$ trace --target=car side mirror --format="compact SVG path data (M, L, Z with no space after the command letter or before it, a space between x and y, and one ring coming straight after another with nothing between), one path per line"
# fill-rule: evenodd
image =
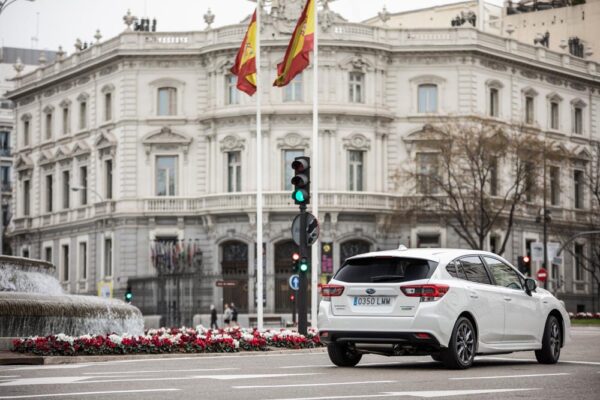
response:
M532 292L536 290L537 286L537 285L534 279L528 278L525 281L525 290L528 295L531 295Z

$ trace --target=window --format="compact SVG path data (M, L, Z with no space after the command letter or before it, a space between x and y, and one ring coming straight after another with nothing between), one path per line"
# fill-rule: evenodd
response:
M62 281L69 281L69 245L63 245L61 246L62 252L62 263L61 267L62 271Z
M79 245L78 258L79 272L80 274L78 279L83 280L87 279L87 243L85 242L80 242Z
M573 114L573 133L578 134L582 134L583 132L583 108L581 107L574 107Z
M292 186L291 181L294 175L294 171L291 167L292 163L296 157L304 156L304 150L285 150L284 153L284 166L283 166L285 173L284 179L283 186L285 190L292 190Z
M466 277L463 270L462 269L460 262L456 261L452 261L447 265L446 269L449 274L453 277L461 279L466 279Z
M349 101L352 103L364 103L364 80L365 74L361 72L357 71L349 72Z
M70 107L66 106L62 108L62 134L65 135L70 133Z
M559 167L551 166L549 170L550 190L550 202L552 206L556 206L560 205L560 171Z
M177 196L177 176L178 156L156 156L156 196Z
M524 192L526 201L531 202L533 201L535 188L535 168L534 164L530 162L526 162L524 166L524 170L525 174L524 179Z
M584 192L583 171L579 170L575 170L573 175L574 185L574 208L579 209L584 208Z
M440 235L436 233L426 233L422 234L417 234L417 248L437 248L441 247L440 239Z
M104 243L104 274L107 278L108 277L112 276L113 272L112 267L113 266L112 259L112 238L105 238Z
M62 185L63 209L68 209L70 206L70 172L68 171L63 171L62 174Z
M438 166L438 155L435 153L417 153L417 189L420 194L431 194L437 192Z
M25 216L29 216L30 214L30 199L31 193L30 180L25 180L23 183L23 215Z
M490 195L493 196L497 196L498 194L498 161L497 157L492 157L490 160L489 170L490 176Z
M23 248L22 249L22 257L25 258L29 258L29 248L25 247Z
M46 212L52 212L53 210L53 176L51 175L47 175L46 178Z
M303 75L304 74L300 73L287 85L284 88L283 97L283 101L286 102L302 101L303 97Z
M105 160L105 196L106 200L109 200L113 198L113 164L112 160Z
M490 235L489 240L489 244L490 252L497 254L499 249L499 247L500 237L495 235Z
M355 151L353 150L348 152L349 161L348 172L349 170L348 181L348 190L353 191L363 191L363 174L364 166L363 159L364 151Z
M10 156L10 132L8 131L0 131L0 155L3 156Z
M232 105L239 103L239 94L237 88L237 77L231 74L225 75L226 89L226 104Z
M511 267L496 259L489 257L483 257L486 263L490 269L495 280L497 286L505 287L517 290L523 290L521 280L518 274Z
M23 120L23 144L24 146L28 146L30 143L30 122L29 120L25 120L24 122Z
M46 133L45 138L47 139L51 139L53 134L53 128L52 130L53 124L53 113L50 111L45 114L45 131Z
M87 171L87 166L80 166L79 180L80 178L79 182L80 190L79 188L80 196L80 204L83 205L87 205L88 201L88 191L87 184L88 186Z
M553 100L550 104L550 128L554 130L559 130L559 103Z
M241 152L239 151L227 152L228 177L227 188L228 192L241 192Z
M177 89L173 87L164 87L158 89L158 99L157 114L160 116L177 115Z
M526 96L525 99L525 123L528 124L533 124L535 119L534 112L534 97L532 96Z
M499 115L499 89L495 88L490 88L489 93L489 115L493 117L498 117Z
M437 85L433 84L423 84L418 86L418 113L433 113L437 112L438 106L438 89Z
M471 257L465 257L460 260L462 268L468 280L474 282L484 284L491 284L490 278L484 266L479 257L473 256Z
M83 130L87 128L87 102L85 101L81 101L79 105L79 130Z
M11 167L9 166L1 166L0 169L0 174L1 190L4 191L10 191L11 187L11 182L10 173Z
M574 248L574 280L579 281L584 280L584 245L579 243L575 243Z
M396 257L387 259L379 258L364 258L352 259L342 266L333 278L341 282L356 283L399 282L406 282L428 278L431 272L435 267L433 262L426 260Z
M53 254L52 247L45 247L44 250L44 260L48 262L53 263Z
M109 92L104 94L104 121L108 121L112 120L112 94L113 93Z

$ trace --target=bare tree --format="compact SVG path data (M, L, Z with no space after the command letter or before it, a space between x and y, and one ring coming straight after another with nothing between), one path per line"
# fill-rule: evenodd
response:
M405 171L415 184L416 192L427 201L419 205L422 211L423 204L430 204L430 211L436 212L472 249L484 249L487 238L496 230L504 231L504 236L497 252L503 255L516 219L525 200L531 201L536 192L540 162L545 153L543 141L522 126L517 127L475 118L446 120L440 123L425 126L416 154L417 170Z

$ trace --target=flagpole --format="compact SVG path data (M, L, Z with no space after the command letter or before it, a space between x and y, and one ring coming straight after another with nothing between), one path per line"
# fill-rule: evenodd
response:
M318 45L318 7L317 0L312 0L315 1L314 8L314 30L313 71L313 121L312 144L312 158L311 163L314 169L311 179L312 204L312 211L314 216L319 220L319 184L320 170L319 135L318 128L319 124L318 105L318 68L319 64ZM317 294L317 280L320 269L319 250L320 242L318 239L312 246L311 259L312 259L311 274L311 323L312 327L317 328L318 299Z
M263 329L263 209L262 186L262 143L261 120L261 94L262 88L261 84L260 43L260 25L262 5L262 0L257 0L256 21L256 52L255 56L256 68L256 133L257 137L256 144L256 183L257 187L256 198L257 215L256 216L257 236L256 240L257 280L257 289L256 293L257 305L257 325L258 329Z

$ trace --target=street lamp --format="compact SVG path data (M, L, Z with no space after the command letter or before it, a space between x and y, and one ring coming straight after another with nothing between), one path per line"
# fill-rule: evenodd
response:
M90 191L97 196L100 200L100 202L104 202L105 201L101 194L100 194L95 190L91 188L87 187L79 186L74 186L70 189L74 192L85 191L89 190Z
M2 11L17 0L0 0L0 13L1 15ZM25 0L32 2L36 0Z

